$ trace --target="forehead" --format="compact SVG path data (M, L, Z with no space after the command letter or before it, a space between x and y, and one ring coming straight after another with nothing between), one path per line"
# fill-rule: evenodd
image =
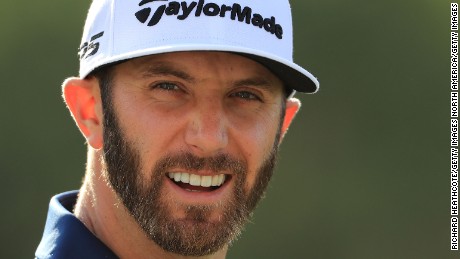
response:
M263 65L249 58L233 53L209 51L195 51L193 52L178 52L152 55L133 59L123 63L119 67L118 72L127 73L134 76L147 77L154 72L174 72L200 80L210 80L214 79L221 80L231 80L254 79L262 80L275 87L283 88L283 84L279 78Z

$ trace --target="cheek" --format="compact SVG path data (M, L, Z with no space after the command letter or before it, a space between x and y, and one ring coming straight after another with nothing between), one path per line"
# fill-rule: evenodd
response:
M255 153L263 155L270 151L271 151L279 126L280 121L279 110L274 107L272 109L258 112L249 117L245 118L238 117L234 116L233 120L234 128L239 130L237 139L244 138L248 143L252 143L252 147L247 147L253 149L252 153Z
M254 185L259 170L264 162L269 158L274 146L279 126L279 115L273 116L259 116L260 120L253 120L253 123L249 124L247 123L246 127L240 127L240 130L235 138L238 142L244 156L248 163L248 173L245 185L246 192L248 192Z
M181 123L180 113L174 114L165 113L158 109L152 108L152 104L147 101L125 95L117 100L116 107L116 112L118 116L120 126L124 134L127 139L140 155L142 171L145 174L149 174L154 167L156 161L164 156L165 152L173 150L179 141L179 133L182 127Z

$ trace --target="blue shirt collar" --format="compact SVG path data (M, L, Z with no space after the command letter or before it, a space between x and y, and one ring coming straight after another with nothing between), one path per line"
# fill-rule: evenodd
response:
M78 191L69 191L55 196L51 199L44 232L42 239L36 251L35 258L44 259L52 259L64 258L68 259L75 258L83 258L87 259L96 258L108 258L106 259L118 258L114 253L93 234L86 227L80 220L76 218L72 211L77 199Z

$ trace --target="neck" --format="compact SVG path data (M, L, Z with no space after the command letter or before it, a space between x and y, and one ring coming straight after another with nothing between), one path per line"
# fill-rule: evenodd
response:
M95 150L89 147L85 178L79 194L74 213L79 220L96 236L114 252L119 258L156 258L160 259L191 258L196 258L209 259L214 258L218 259L225 258L227 247L214 254L203 257L188 257L167 252L147 237L139 226L128 212L114 191L103 173L101 161L102 155L102 150Z

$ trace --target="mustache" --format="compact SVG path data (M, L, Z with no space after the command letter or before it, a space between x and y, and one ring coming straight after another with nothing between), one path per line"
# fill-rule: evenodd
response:
M216 172L223 171L228 171L234 174L244 174L247 170L247 165L245 161L236 158L228 154L218 154L214 156L206 157L199 157L189 152L182 151L182 152L168 154L159 160L157 162L154 170L158 172L163 172L167 171L172 168L176 167L185 169L190 170L208 170Z

